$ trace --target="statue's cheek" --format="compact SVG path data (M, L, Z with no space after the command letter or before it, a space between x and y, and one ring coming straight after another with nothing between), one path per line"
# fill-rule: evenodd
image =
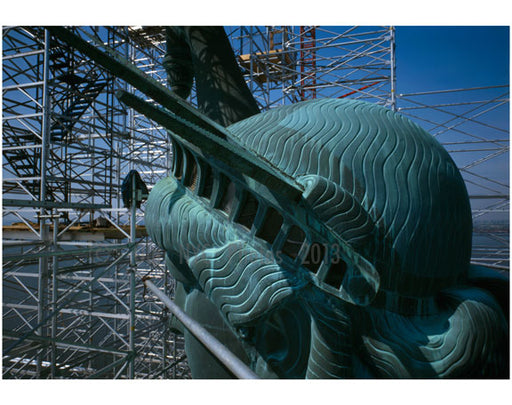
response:
M231 324L235 326L241 326L250 324L279 305L287 298L305 285L305 281L279 266L272 257L266 257L242 240L236 240L217 248L206 249L190 259L188 263L199 284L210 300L214 302Z

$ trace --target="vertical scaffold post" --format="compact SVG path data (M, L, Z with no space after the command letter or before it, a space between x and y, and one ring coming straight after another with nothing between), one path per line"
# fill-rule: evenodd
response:
M45 29L43 72L43 112L41 124L41 132L42 143L40 169L40 201L46 201L47 195L47 169L46 171L50 144L49 139L50 106L49 87L49 66L50 60L49 56L50 44L50 33ZM42 337L45 332L42 323L45 316L45 301L46 285L48 273L48 256L39 257L38 278L38 309L37 316L38 322L41 326L37 330L37 334ZM47 213L45 208L41 207L39 222L39 237L44 244L48 243L48 228L46 223ZM36 374L39 379L41 377L43 354L41 350L37 356L36 365Z
M57 326L58 328L57 319L57 315L52 316L51 333L51 377L54 378L56 377L57 350L55 341L57 337ZM52 312L56 313L58 310L57 306L58 296L58 282L57 278L58 264L58 260L57 256L53 256L52 263L52 307L51 305ZM59 218L57 209L54 209L53 216L53 233L52 242L55 249L57 248L58 234L58 230Z
M135 281L136 259L136 246L133 246L130 255L130 300L129 304L130 310L129 339L129 347L131 355L130 358L128 371L130 380L135 378L135 369L134 365L135 361L135 304ZM131 180L132 184L132 188L131 192L132 194L130 210L131 211L130 222L130 241L133 245L136 240L136 224L137 200L136 177L132 176Z
M391 25L390 30L390 69L391 93L390 97L391 97L390 103L392 111L397 111L396 100L396 68L395 39L395 27Z
M314 99L316 98L316 30L314 26L308 27L300 26L300 96L301 100Z

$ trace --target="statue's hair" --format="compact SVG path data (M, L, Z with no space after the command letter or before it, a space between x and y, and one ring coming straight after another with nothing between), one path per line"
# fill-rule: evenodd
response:
M321 185L332 197L330 202L322 195L320 214L325 221L335 221L333 211L339 209L336 215L343 215L347 203L339 200L342 194L353 197L353 203L362 206L375 226L374 237L378 239L368 259L380 266L381 288L406 295L427 296L436 292L439 288L454 285L468 270L471 248L471 213L465 184L455 164L446 151L431 135L403 116L380 106L364 102L345 99L320 99L277 108L241 121L229 127L237 142L255 154L262 157L277 169L295 178L307 175L316 175L329 180ZM340 187L335 191L327 186L331 183Z

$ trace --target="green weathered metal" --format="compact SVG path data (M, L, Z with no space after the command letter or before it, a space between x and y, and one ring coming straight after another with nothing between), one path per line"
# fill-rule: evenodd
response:
M155 106L124 90L120 90L116 93L119 100L158 123L168 130L172 132L174 137L205 158L212 158L220 161L233 170L249 177L285 197L294 201L298 201L302 193L302 186L285 174L276 170L263 161L255 160L252 155L235 143L227 141L214 135L210 132L187 121L174 112Z
M197 108L203 114L221 125L226 126L259 113L260 111L257 103L240 72L233 50L223 28L219 26L183 26L179 27L166 27L166 54L162 63L168 75L168 82L171 89L186 100L194 83L195 89Z
M509 280L483 268L478 279L470 264L472 223L468 197L464 182L450 156L429 134L402 116L382 107L358 101L325 99L284 106L240 120L227 127L227 140L302 186L302 197L295 203L241 181L233 164L219 165L218 156L201 154L196 143L176 142L174 177L160 181L152 190L145 210L148 233L166 252L170 269L187 291L176 298L185 310L216 330L223 330L226 343L246 354L259 376L288 378L379 377L483 377L508 375L508 324L504 315L508 302L502 293ZM187 352L194 376L221 376L221 372L202 372L215 361L206 359L198 346L189 346ZM480 290L499 283L489 294ZM208 185L217 191L209 195Z
M470 265L472 223L468 196L463 179L446 150L424 130L401 115L379 106L350 99L311 100L253 115L220 129L198 111L194 113L173 98L171 104L153 97L163 108L152 106L123 92L119 97L173 131L174 174L155 184L147 200L145 221L149 235L166 253L167 266L178 282L175 302L189 315L220 336L221 342L249 364L258 376L270 378L413 377L425 378L508 377L508 276ZM228 377L218 363L184 330L188 359L194 377ZM86 52L140 87L155 87L140 75L90 49ZM183 48L196 46L190 35L183 37ZM224 79L220 73L212 81Z

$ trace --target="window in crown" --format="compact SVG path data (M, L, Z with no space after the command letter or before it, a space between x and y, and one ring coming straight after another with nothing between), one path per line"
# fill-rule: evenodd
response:
M240 207L238 215L234 221L238 223L250 230L254 222L255 217L258 210L259 205L258 200L254 197L252 193L245 191L243 194L241 207Z
M333 287L337 289L340 288L344 277L347 270L347 266L346 262L340 259L337 259L332 262L330 267L325 277L324 282Z
M198 192L199 196L209 199L211 198L214 184L214 174L212 169L210 165L203 161L200 161L200 169L201 173L200 178L200 184Z
M277 236L281 228L283 222L283 218L273 207L268 207L265 214L262 225L259 228L256 234L256 236L272 244Z
M219 192L220 194L217 199L218 203L214 206L229 215L233 210L236 200L236 187L234 183L226 176L220 172L220 187Z
M195 158L191 152L185 149L185 171L184 175L183 184L186 188L187 187L193 191L197 187L198 179L198 170L197 163Z
M282 252L294 260L297 257L305 239L305 234L303 230L297 226L293 225L288 232L286 239L282 247Z
M180 146L177 142L173 142L172 145L173 149L173 174L176 179L181 179L183 172L183 152Z
M325 245L320 243L314 242L310 246L307 254L305 258L302 263L302 265L312 272L316 274L318 271L325 257L326 252Z

